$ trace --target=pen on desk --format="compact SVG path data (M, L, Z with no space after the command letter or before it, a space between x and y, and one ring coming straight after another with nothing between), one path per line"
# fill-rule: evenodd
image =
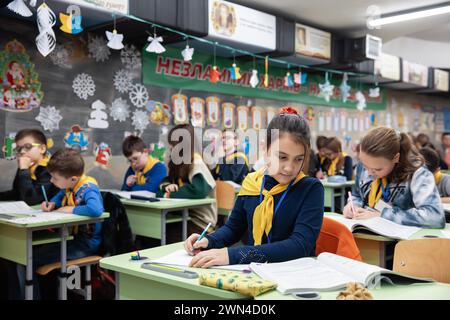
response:
M44 185L41 185L42 192L46 203L46 207L48 208L48 200Z
M352 194L349 190L348 195L349 199L349 203L351 207L351 210L352 212L354 218L356 214L356 212L353 202L352 198Z
M203 231L200 236L196 241L194 244L202 240L210 226L211 226L211 223L208 223L208 224Z

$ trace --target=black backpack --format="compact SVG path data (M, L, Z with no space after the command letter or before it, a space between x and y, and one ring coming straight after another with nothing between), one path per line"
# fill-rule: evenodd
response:
M99 250L99 254L104 256L121 254L132 251L134 250L132 234L125 208L117 196L109 192L102 192L104 208L105 212L109 212L110 216L108 219L104 220L102 227L102 242Z

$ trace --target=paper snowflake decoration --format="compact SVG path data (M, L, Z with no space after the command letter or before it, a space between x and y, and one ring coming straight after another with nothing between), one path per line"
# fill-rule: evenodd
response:
M91 76L87 74L83 73L77 75L73 81L73 85L72 86L75 94L81 99L87 100L88 96L93 96L95 92L96 87L94 82Z
M69 55L69 50L63 45L61 45L57 44L55 49L49 54L49 56L53 64L62 68L72 68L72 67L69 62L70 54Z
M103 62L109 59L111 52L108 46L107 47L107 42L104 38L95 36L90 39L90 40L88 44L89 56L89 57L93 58L96 62Z
M345 103L350 95L351 85L350 87L347 83L348 78L347 73L344 73L343 80L339 88L340 88L342 100Z
M140 52L136 49L134 45L126 45L121 51L120 55L121 57L122 64L128 69L139 69L141 66L141 56Z
M328 74L326 74L326 79L325 83L319 85L320 90L319 97L323 97L324 98L326 102L328 102L330 101L330 97L333 95L334 85L331 85L328 79Z
M133 87L132 80L132 75L130 71L125 69L121 69L115 73L113 81L114 87L121 93L125 93L129 91Z
M356 108L361 111L365 109L366 107L366 99L364 95L361 91L358 91L355 95L356 101L357 99L357 104Z
M137 110L133 113L132 120L132 125L136 128L134 129L141 132L141 133L145 130L149 123L149 118L146 111L138 110Z
M110 109L110 116L116 121L122 122L126 120L129 117L130 113L130 107L125 99L119 98L118 98L113 101L111 106Z
M138 108L140 108L144 107L149 99L149 98L148 92L144 85L138 83L134 85L133 85L129 93L129 97L132 104Z
M41 107L40 110L39 114L35 119L41 123L41 125L44 129L44 130L52 132L59 129L59 123L62 119L62 116L60 115L60 111L58 110L53 106L49 106L45 107Z

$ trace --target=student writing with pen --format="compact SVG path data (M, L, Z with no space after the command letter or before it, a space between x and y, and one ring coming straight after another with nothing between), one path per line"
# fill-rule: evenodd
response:
M189 266L205 268L218 265L239 264L247 264L251 262L277 262L315 255L315 244L322 225L324 200L324 188L318 179L305 176L303 171L309 158L310 146L310 131L306 120L291 108L283 108L280 114L274 117L268 126L266 139L267 151L265 158L266 166L256 172L248 174L244 181L234 207L226 224L214 232L200 239L200 234L194 233L186 240L184 246L186 251L193 257ZM248 230L248 246L231 246L239 241Z

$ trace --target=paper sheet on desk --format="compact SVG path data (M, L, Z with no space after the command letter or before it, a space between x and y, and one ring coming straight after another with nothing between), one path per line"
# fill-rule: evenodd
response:
M151 262L156 263L162 264L173 265L188 267L193 257L188 254L183 248L172 253L157 259L151 260ZM215 266L210 269L232 270L239 271L249 270L249 265L241 264L237 265Z
M445 238L449 238L450 240L450 230L448 231L441 230L441 232L444 236Z
M153 198L156 196L155 193L150 192L145 190L135 191L123 191L111 189L101 189L102 192L110 192L117 195L118 196L127 199L131 199L131 197L132 195L145 197L149 198Z
M0 202L0 213L5 214L16 214L31 215L36 213L43 212L34 209L29 206L23 201L14 201L12 202Z

